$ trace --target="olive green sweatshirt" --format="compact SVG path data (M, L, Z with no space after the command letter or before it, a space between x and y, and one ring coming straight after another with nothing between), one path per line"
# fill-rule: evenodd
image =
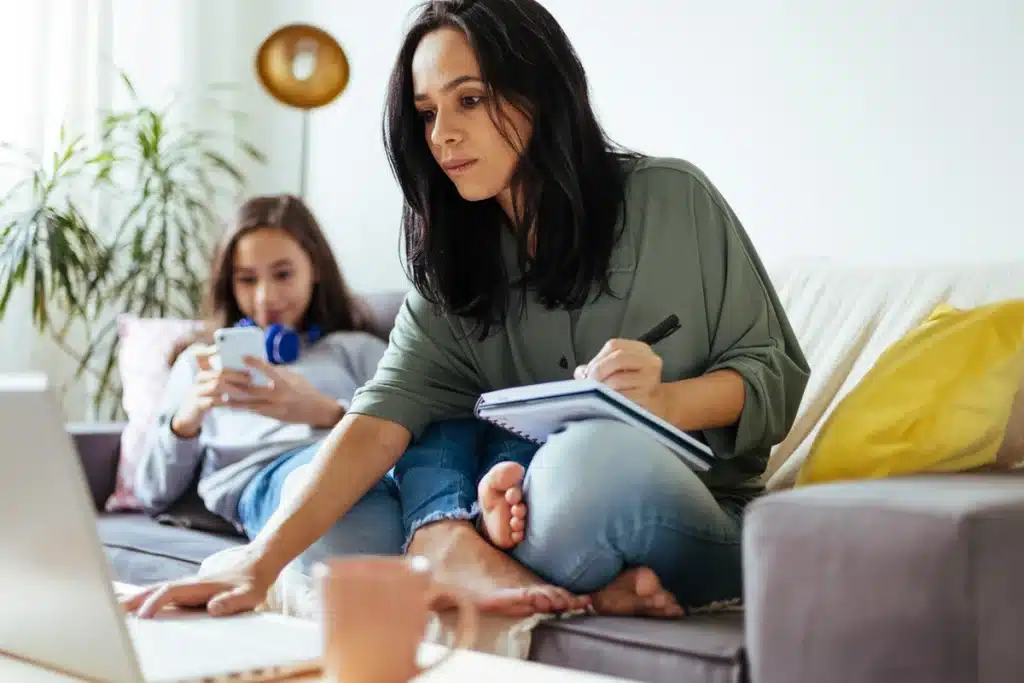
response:
M546 381L571 379L575 367L590 360L610 338L635 338L671 314L679 316L683 328L655 346L663 361L663 382L679 380L726 368L739 372L745 383L745 401L738 424L696 433L717 455L717 464L700 476L713 491L723 494L757 487L756 479L764 472L771 447L782 440L793 423L809 376L808 364L765 270L738 218L706 176L692 164L679 159L643 158L629 173L620 237L610 260L610 285L615 296L601 295L573 313L562 309L548 310L530 294L520 317L521 294L513 293L507 325L481 342L470 320L438 312L416 292L409 294L401 310L388 347L373 379L357 391L349 412L370 415L401 424L416 438L430 422L472 415L478 396L487 391ZM503 246L507 263L515 264L515 240L509 235Z

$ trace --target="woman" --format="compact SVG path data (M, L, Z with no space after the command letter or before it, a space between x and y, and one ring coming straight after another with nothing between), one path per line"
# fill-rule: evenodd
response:
M601 613L679 616L687 607L740 596L742 507L755 494L771 448L790 428L808 377L807 364L762 265L735 215L705 176L688 162L620 153L607 141L590 106L584 69L555 19L534 0L451 0L426 3L406 37L391 78L386 115L387 149L406 200L402 226L414 292L408 296L377 372L314 458L307 486L253 542L247 563L228 573L151 588L125 604L146 616L168 603L205 605L212 614L229 614L258 605L278 573L397 464L410 538L407 552L432 557L439 578L465 587L481 607L517 614L591 606ZM661 445L616 422L577 422L537 450L468 419L481 391L576 376L597 378L708 443L718 457L712 471L698 476ZM507 553L486 542L471 524L473 475L491 459L500 465L484 483L482 504L508 516L512 506L493 505L496 492L515 504L522 463L528 466L522 491L530 510L521 540ZM654 349L631 340L671 313L679 316L684 327Z
M214 346L193 343L176 357L166 388L161 413L154 425L136 474L136 494L152 515L169 509L198 479L198 492L207 508L255 538L276 508L286 475L312 458L325 434L339 422L358 387L372 376L387 344L368 332L368 315L347 288L328 243L307 206L295 196L259 196L244 202L222 239L213 262L206 300L206 340L215 328L235 326L245 319L264 329L275 323L294 331L304 341L298 358L290 365L270 365L257 359L253 366L272 380L269 386L254 385L248 372L219 368ZM394 482L382 479L363 497L356 515L349 515L325 542L327 552L366 551L399 553L402 539Z

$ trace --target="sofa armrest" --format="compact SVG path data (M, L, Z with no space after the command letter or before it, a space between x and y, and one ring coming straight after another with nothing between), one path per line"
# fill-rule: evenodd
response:
M93 499L96 510L102 510L106 501L114 490L119 456L121 435L126 423L73 423L65 426L72 438L83 467Z
M760 683L847 683L882 680L942 683L1024 680L1024 651L1015 635L1024 630L1024 544L1024 479L1015 474L902 476L881 480L815 485L764 496L750 505L744 529L745 620L751 679Z

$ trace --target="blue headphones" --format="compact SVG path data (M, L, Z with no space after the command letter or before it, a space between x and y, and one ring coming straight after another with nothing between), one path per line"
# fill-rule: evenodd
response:
M301 334L290 328L276 323L269 326L265 332L265 345L267 357L271 364L280 365L293 363L298 359L302 345L302 339ZM305 333L305 342L311 345L321 338L322 333L319 327L311 326ZM249 318L244 318L236 324L241 327L257 327L256 323Z

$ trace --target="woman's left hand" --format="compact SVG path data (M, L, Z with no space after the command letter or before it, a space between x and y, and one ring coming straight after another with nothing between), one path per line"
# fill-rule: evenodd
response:
M268 378L269 386L250 385L246 390L244 401L239 401L235 404L257 413L286 422L307 424L315 428L327 429L334 426L340 419L343 413L343 407L336 400L318 391L304 376L281 366L275 366L259 358L246 357L246 363L252 368L258 371Z
M646 343L624 339L612 339L606 343L598 353L588 364L577 367L574 374L576 379L592 379L601 382L618 391L631 400L658 416L664 416L662 375L663 361Z

